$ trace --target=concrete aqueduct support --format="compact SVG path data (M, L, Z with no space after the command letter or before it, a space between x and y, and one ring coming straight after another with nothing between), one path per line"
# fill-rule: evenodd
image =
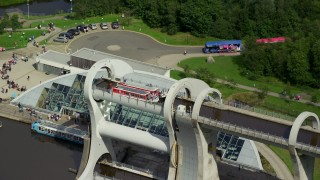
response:
M191 78L186 78L177 82L171 86L166 98L163 111L169 135L171 154L171 161L169 171L168 179L180 179L196 177L198 179L219 179L218 174L215 162L212 156L208 155L207 150L207 144L201 130L198 125L194 126L194 124L191 120L190 123L186 118L176 115L176 123L178 127L179 131L175 133L173 126L173 111L172 106L176 97L177 93L183 88L187 91L186 95L193 100L197 99L201 99L200 107L206 95L210 92L215 93L219 91L206 90L211 88L204 82L200 80ZM185 167L187 166L188 162L192 162L196 160L197 168L194 172L187 171ZM198 98L197 95L200 94L207 94L202 98ZM214 173L203 173L206 171L214 171ZM189 143L191 139L197 143ZM211 163L212 166L207 167L208 163ZM220 92L217 93L220 99ZM205 88L206 92L203 91Z
M102 113L99 108L97 103L92 96L93 92L92 85L94 79L98 71L102 68L106 68L111 79L113 78L114 68L108 61L99 61L92 66L88 72L85 82L84 87L84 96L87 102L91 120L91 141L90 148L89 157L88 161L84 170L78 179L81 180L93 180L93 176L94 168L99 158L104 154L109 153L112 159L116 159L116 157L112 147L111 139L102 138L99 133L99 124L101 121L105 121Z
M298 133L301 127L303 122L308 118L311 118L312 122L312 128L318 131L320 131L320 124L318 116L316 114L309 112L303 112L296 118L291 129L289 137L289 150L294 166L294 179L297 180L308 180L306 179L312 180L313 178L314 164L315 158L310 156L304 155L299 155L296 149L296 145L297 141ZM315 137L312 141L317 142L318 141L318 137Z

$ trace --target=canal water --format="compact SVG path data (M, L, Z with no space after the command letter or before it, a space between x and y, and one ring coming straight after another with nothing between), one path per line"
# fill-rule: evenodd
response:
M66 0L52 0L48 1L40 0L34 0L31 2L30 0L29 5L29 15L48 15L55 14L59 12L70 12L71 6L71 5L70 1ZM25 3L23 4L15 5L4 7L0 7L0 16L2 16L7 12L14 11L18 10L24 12L26 15L28 11L27 0L25 0Z
M3 125L0 129L0 180L42 180L70 180L75 179L75 174L68 171L69 168L78 169L81 160L82 152L82 146L64 141L37 134L31 132L29 124L25 124L4 118L0 118Z

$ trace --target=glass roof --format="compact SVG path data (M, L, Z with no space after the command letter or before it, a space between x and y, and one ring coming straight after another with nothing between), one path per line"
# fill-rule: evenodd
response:
M147 131L151 133L163 136L168 137L168 134L164 120L162 116L147 112L143 112L143 111L128 107L119 104L113 103L111 105L110 121L115 123L145 131Z
M239 138L238 136L234 136L230 134L227 134L223 132L219 132L217 144L217 148L218 148L225 151L223 157L230 160L237 161L239 155L244 143L244 140Z
M39 98L37 105L38 107L59 113L60 112L62 108L72 110L83 113L88 111L87 105L84 99L83 90L85 78L85 76L79 75L77 75L71 87L69 86L64 85L56 83L53 83L51 87L49 88L44 88L41 95L44 98Z

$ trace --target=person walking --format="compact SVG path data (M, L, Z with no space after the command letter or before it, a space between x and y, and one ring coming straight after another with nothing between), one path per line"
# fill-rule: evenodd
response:
M27 79L29 82L30 77L28 74Z

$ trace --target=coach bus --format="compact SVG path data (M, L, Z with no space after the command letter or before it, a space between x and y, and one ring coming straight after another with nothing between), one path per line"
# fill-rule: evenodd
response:
M222 53L227 52L225 53L233 52L237 52L241 51L242 45L242 41L240 40L225 40L223 41L216 41L208 42L206 43L204 49L203 47L203 52L206 53Z

